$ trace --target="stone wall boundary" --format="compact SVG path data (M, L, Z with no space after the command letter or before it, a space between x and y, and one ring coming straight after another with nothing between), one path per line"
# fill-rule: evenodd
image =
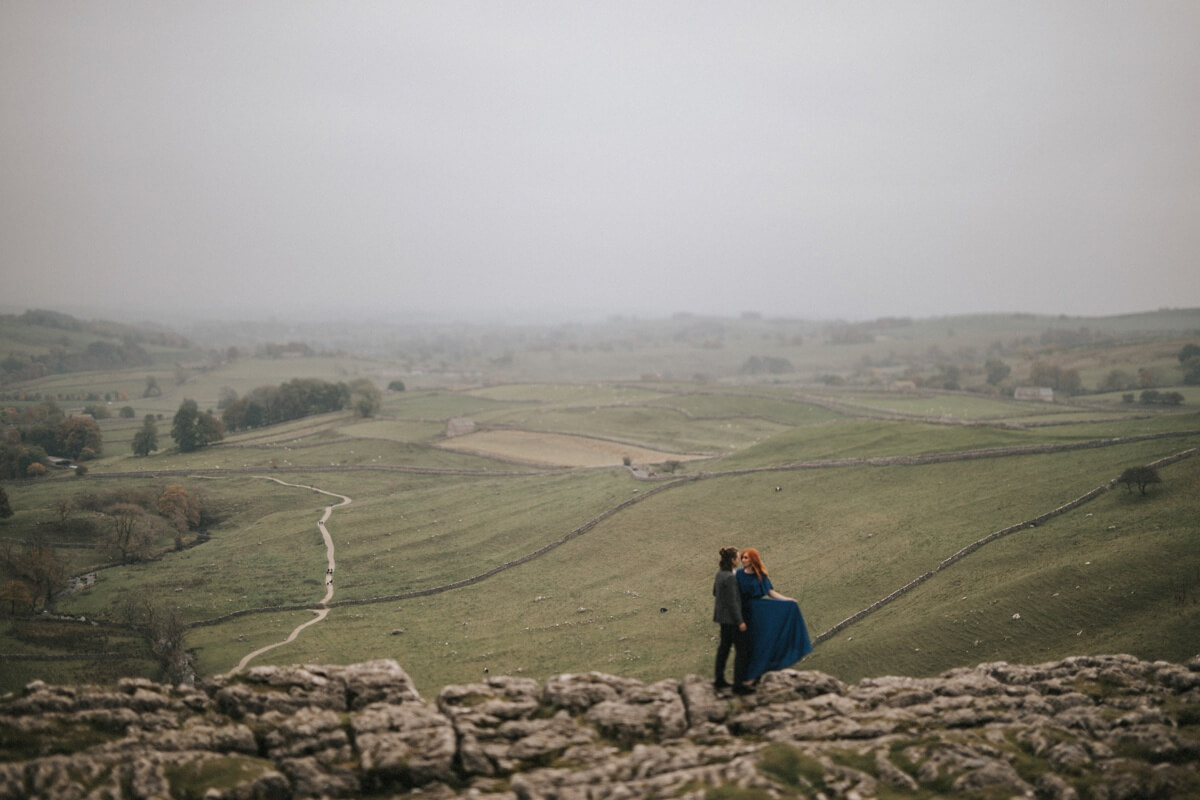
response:
M65 654L10 654L0 653L0 661L32 661L45 662L54 661L58 662L80 660L114 660L137 659L144 658L144 653L118 652L69 653Z
M221 616L189 623L188 628L213 626L248 615L355 606L404 601L443 593L477 584L505 571L532 561L591 530L602 522L631 507L662 492L699 480L779 471L868 465L873 466L912 465L1093 448L1200 433L1195 431L1184 434L1167 433L1048 445L1035 445L910 456L876 457L823 460L798 464L709 473L703 472L671 479L626 500L594 517L561 537L531 552L467 578L447 584L382 596L333 601L325 605L314 603L243 609ZM905 594L940 571L995 539L1036 525L1094 499L1115 484L1114 480L1053 511L989 534L946 559L939 566L819 635L813 643L819 643ZM1155 462L1150 466L1164 466L1195 454L1194 448ZM326 467L323 471L333 472L348 467Z
M1116 486L1119 481L1115 478L1065 504L1036 517L993 532L970 544L940 562L936 568L927 572L883 598L836 624L812 639L814 645L826 641L846 628L901 597L936 575L992 542L1017 532L1035 528L1044 523L1094 500ZM1198 451L1195 447L1158 460L1148 465L1157 469L1194 456Z
M188 628L211 626L252 614L271 613L304 610L314 611L324 607L333 608L403 601L430 596L474 585L503 572L534 560L589 531L605 520L638 503L680 484L697 480L700 476L689 476L653 487L603 512L559 538L530 553L491 568L474 576L447 584L395 594L330 602L326 605L316 604L307 604L248 609L244 609L214 618L192 622Z

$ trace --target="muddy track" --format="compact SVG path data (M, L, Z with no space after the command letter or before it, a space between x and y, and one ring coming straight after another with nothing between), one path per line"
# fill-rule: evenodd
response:
M245 668L249 662L258 656L271 650L294 641L304 629L325 619L329 612L329 605L334 593L333 575L336 565L334 543L325 525L336 505L330 503L325 509L317 524L326 548L327 573L325 582L326 592L317 609L311 609L315 617L299 625L284 639L257 649L243 657L239 662L228 674L235 674ZM337 506L346 506L352 501L350 497L307 485L288 483L273 477L266 478L287 487L303 488L341 499Z

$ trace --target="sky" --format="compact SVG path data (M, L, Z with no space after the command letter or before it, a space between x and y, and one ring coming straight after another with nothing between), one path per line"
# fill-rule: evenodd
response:
M633 2L326 2L243 0L0 0L0 306L118 308L147 317L364 316L563 320L690 313L856 319L1021 311L1094 317L1200 303L1200 2L1152 0Z

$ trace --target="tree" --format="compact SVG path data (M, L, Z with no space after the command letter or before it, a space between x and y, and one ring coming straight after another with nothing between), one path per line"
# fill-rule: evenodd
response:
M13 551L12 542L6 542L2 555L2 559L16 576L26 581L33 589L35 597L43 597L47 603L51 601L55 592L66 586L67 578L66 567L58 557L53 546L39 535L19 553Z
M144 419L142 428L134 436L131 443L133 454L140 456L147 456L151 452L158 449L157 426L153 414L147 414Z
M1191 358L1200 357L1200 344L1190 343L1183 346L1180 351L1177 357L1181 364L1186 364Z
M396 379L389 382L387 389L390 391L402 392L406 390L406 386L402 380Z
M122 407L119 412L119 416L123 419L132 419L137 415L133 407L127 405Z
M171 436L181 451L190 452L223 439L224 433L224 424L210 412L200 413L195 400L189 398L184 400L174 417L171 432Z
M369 379L361 378L351 381L348 386L350 393L351 405L357 415L363 417L371 417L378 412L382 402L382 394L379 390Z
M146 376L146 383L143 395L144 398L157 397L162 394L162 390L158 385L156 377L152 375Z
M143 597L126 597L120 609L120 616L126 624L144 636L153 654L157 658L167 680L177 682L184 680L191 670L185 642L187 626L177 611L152 604Z
M18 433L18 441L0 442L0 479L14 479L28 477L27 471L30 465L41 462L47 457L43 448L34 444L20 442Z
M931 388L940 388L945 390L956 391L960 389L961 369L957 366L950 364L942 364L938 366L938 373L924 381L924 385Z
M89 416L75 416L63 420L55 427L55 446L61 454L73 459L79 459L89 454L94 457L102 452L102 434L95 419Z
M1194 355L1182 362L1183 372L1183 382L1188 385L1200 385L1200 355Z
M984 366L987 373L987 383L993 386L999 385L1004 380L1011 374L1011 367L1003 361L999 359L994 358L987 360Z
M158 512L169 520L178 531L185 531L198 526L201 520L202 510L202 504L199 498L191 494L183 486L172 484L166 487L158 500Z
M54 505L55 511L58 516L60 526L65 527L70 520L71 516L75 509L73 500L69 497L58 498Z
M1112 369L1102 381L1098 388L1102 392L1108 392L1125 391L1131 389L1137 388L1137 382L1136 378L1126 371L1118 369Z
M83 413L92 417L96 420L102 420L110 418L111 414L107 406L92 403L84 407Z
M0 586L0 603L8 603L10 607L10 613L15 615L18 604L32 611L34 604L34 596L29 586L25 581L18 579L10 579Z
M1031 385L1048 387L1065 394L1078 394L1082 388L1082 383L1078 371L1072 368L1062 368L1044 361L1037 361L1031 365L1029 381Z
M1126 469L1117 480L1125 484L1128 492L1132 493L1132 486L1136 484L1141 495L1146 495L1146 488L1149 484L1162 483L1156 468L1149 466L1139 466Z
M129 563L141 560L147 556L154 541L155 535L146 512L138 505L131 503L117 503L105 509L103 513L108 517L111 523L110 532L104 543L106 549L110 556L120 563Z
M1080 376L1078 370L1072 368L1061 370L1060 377L1057 389L1070 395L1074 395L1079 394L1082 390L1082 381Z
M7 494L3 486L0 486L0 518L6 519L12 517L14 513Z

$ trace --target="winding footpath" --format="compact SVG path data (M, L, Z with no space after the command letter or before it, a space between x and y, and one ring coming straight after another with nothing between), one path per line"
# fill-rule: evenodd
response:
M317 524L325 545L327 566L324 597L320 602L320 608L310 609L315 617L298 626L283 640L260 648L244 656L234 668L227 674L234 675L246 667L248 663L258 656L280 646L290 643L296 639L303 630L325 619L329 612L329 604L334 594L333 576L336 565L334 544L326 525L336 504L327 505ZM281 485L306 489L340 499L336 506L345 506L352 502L350 497L307 485L288 483L273 477L265 477Z

